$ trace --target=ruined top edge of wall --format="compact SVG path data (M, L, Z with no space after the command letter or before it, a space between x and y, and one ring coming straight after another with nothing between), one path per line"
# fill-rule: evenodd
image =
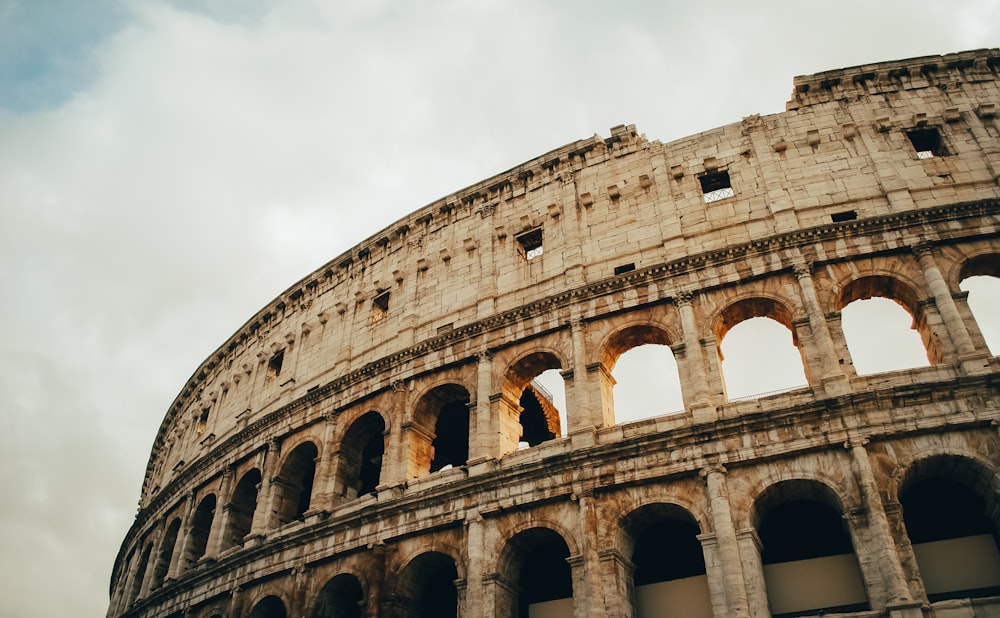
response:
M827 71L811 75L795 77L790 101L785 106L789 111L816 104L839 100L854 99L861 96L932 87L948 87L956 84L995 80L1000 69L1000 48L975 50L936 56L929 56L863 65Z

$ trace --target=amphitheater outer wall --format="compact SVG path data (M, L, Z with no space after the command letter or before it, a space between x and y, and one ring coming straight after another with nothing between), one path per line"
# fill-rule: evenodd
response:
M1000 276L1000 49L873 64L797 78L785 113L758 116L665 144L648 140L629 125L570 144L419 209L316 270L262 309L199 366L167 412L152 449L137 514L113 568L108 616L193 617L271 615L324 616L326 599L350 598L369 616L416 616L429 572L453 583L460 616L518 616L518 577L533 547L560 547L570 567L573 616L635 616L633 527L654 516L696 525L714 616L771 616L758 530L761 513L788 496L822 502L845 520L868 602L855 616L1000 616L997 597L934 601L926 591L903 518L898 495L916 479L945 476L983 498L995 530L1000 518L999 360L991 355L958 283L972 275ZM802 357L807 386L742 402L728 400L718 346L732 326L761 315L788 326ZM855 371L839 317L846 303L871 296L888 296L910 311L932 364L925 368L869 375ZM616 424L611 370L622 353L642 343L669 344L678 365L684 410L653 410L647 420ZM552 427L557 437L522 449L521 399L535 375L558 368L565 383L566 427ZM444 435L465 421L464 455ZM464 420L444 428L442 415Z

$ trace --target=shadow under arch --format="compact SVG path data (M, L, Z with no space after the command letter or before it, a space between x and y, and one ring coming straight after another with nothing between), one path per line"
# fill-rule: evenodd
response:
M340 573L325 583L318 595L309 618L360 618L365 614L363 610L364 602L364 592L360 580L351 573Z
M619 529L619 551L633 563L634 570L630 579L628 598L633 599L632 613L638 618L659 615L666 610L669 615L684 616L690 618L709 618L713 615L704 552L698 536L702 531L696 519L687 509L673 503L653 503L638 507L622 518Z
M573 577L572 568L568 560L571 556L570 547L564 536L551 527L541 525L520 530L505 542L498 556L497 571L505 581L496 587L496 615L518 618L528 618L534 605L537 609L543 603L564 615L572 615L573 599Z
M287 611L286 606L282 599L275 595L268 595L256 603L252 611L248 614L248 618L287 618Z
M277 527L296 520L303 520L311 505L316 466L320 451L316 443L310 438L300 442L285 455L279 467L279 471L274 487L274 509L272 527Z
M350 500L362 495L374 492L380 481L383 461L387 442L386 419L381 413L373 410L362 415L351 423L343 434L336 455L337 459L335 487L335 494L346 500Z
M415 478L447 468L463 466L468 460L470 423L469 406L471 400L469 390L460 383L449 382L432 387L421 395L413 409L410 445L409 478Z
M397 606L397 614L414 618L457 618L459 609L459 597L456 582L460 577L454 557L439 551L427 551L416 556L410 560L400 569L396 586L392 595L392 603Z
M994 471L983 462L963 455L937 454L914 461L902 476L898 486L898 497L902 510L902 518L925 591L930 601L1000 595L1000 516L996 491L998 480Z
M801 615L805 613L863 611L869 609L867 593L846 520L844 504L834 489L819 480L792 479L777 482L766 488L754 501L752 521L761 542L761 560L770 611L776 617Z
M260 469L252 468L241 477L232 492L229 502L226 506L228 512L226 528L223 532L222 545L223 550L233 547L242 545L246 536L250 533L255 512L257 507L259 490L262 480L262 475Z

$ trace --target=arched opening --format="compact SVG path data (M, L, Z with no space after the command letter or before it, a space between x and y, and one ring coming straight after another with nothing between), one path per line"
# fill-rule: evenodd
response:
M930 366L929 359L941 357L934 346L929 327L922 324L915 293L902 282L887 276L869 276L853 281L842 289L839 301L842 328L856 372L860 375Z
M295 520L303 520L310 505L318 450L315 444L307 441L296 447L287 457L275 482L276 498L275 525L279 526Z
M358 418L346 431L341 445L338 477L341 495L349 499L374 492L379 483L385 447L385 421L379 413L371 411Z
M764 492L755 503L755 525L761 544L761 558L770 611L775 618L821 613L862 611L870 608L857 559L839 500L831 489L817 482L796 480L777 483Z
M205 553L209 536L214 518L216 507L216 498L214 494L210 494L201 500L192 518L190 531L188 536L187 549L185 553L185 568L192 568Z
M714 331L728 401L761 397L806 386L808 382L803 359L795 334L791 312L779 302L766 298L750 298L732 303L716 319Z
M564 380L561 374L561 363L555 355L548 352L535 352L520 359L507 369L504 392L509 401L517 401L517 407L510 406L509 414L516 415L517 425L510 425L519 429L519 435L510 436L512 443L518 444L519 448L527 448L564 435L566 425Z
M137 599L142 589L142 585L145 578L152 549L152 543L147 543L140 556L128 596L128 605Z
M228 508L228 524L222 540L222 550L243 545L244 539L250 532L257 503L259 489L262 479L260 470L255 468L244 474L234 489Z
M991 355L1000 355L1000 254L984 254L968 260L962 267L960 274L960 289L968 293L967 302Z
M470 422L468 409L470 398L468 391L462 386L455 384L447 384L436 387L423 396L415 408L413 426L411 433L412 453L410 473L411 477L417 477L442 470L465 465L469 456L469 434Z
M159 555L154 567L153 576L153 588L158 587L163 584L168 572L173 555L181 523L180 518L174 518L167 527L162 541Z
M458 575L453 558L438 552L427 552L417 557L406 566L400 575L399 596L414 618L458 618L458 591L455 583Z
M573 592L571 567L568 561L570 551L563 537L549 528L537 527L520 532L508 541L499 564L506 565L504 572L511 580L513 598L500 601L499 608L510 607L510 614L516 618L568 618L573 616Z
M684 410L684 403L677 364L666 333L662 329L646 325L640 325L626 328L614 334L605 345L602 356L613 377L614 418L617 424L654 417Z
M644 506L629 514L623 522L623 531L631 549L630 554L633 565L634 615L639 618L712 618L712 609L703 550L697 535L701 532L698 524L688 512L678 506L666 504L653 504Z
M910 470L902 485L900 496L905 526L928 598L932 601L957 598L970 598L1000 595L1000 553L998 549L996 524L987 515L987 506L982 490L989 487L988 472L969 461L960 458L938 457L923 461Z
M339 574L324 585L317 599L311 618L361 618L363 614L364 596L360 581L352 574Z
M254 608L249 615L249 618L287 618L287 611L285 605L281 599L274 595L270 595L261 600Z

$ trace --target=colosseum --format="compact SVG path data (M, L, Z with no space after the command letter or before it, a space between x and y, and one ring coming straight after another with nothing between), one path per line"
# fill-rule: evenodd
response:
M649 141L631 125L569 144L419 209L313 271L259 311L197 368L165 414L152 448L137 514L117 557L111 580L109 617L221 618L350 617L745 617L823 615L957 618L1000 615L1000 361L992 355L961 284L971 277L1000 276L1000 48L871 64L796 78L785 112L743 120L668 143ZM769 318L790 331L807 384L750 398L727 396L720 346L731 329L752 318ZM907 311L928 359L926 366L870 374L856 369L840 313L848 304L885 297ZM649 343L665 347L675 362L683 410L649 409L642 420L616 421L614 368L622 354ZM536 377L547 372L561 382L566 409Z

